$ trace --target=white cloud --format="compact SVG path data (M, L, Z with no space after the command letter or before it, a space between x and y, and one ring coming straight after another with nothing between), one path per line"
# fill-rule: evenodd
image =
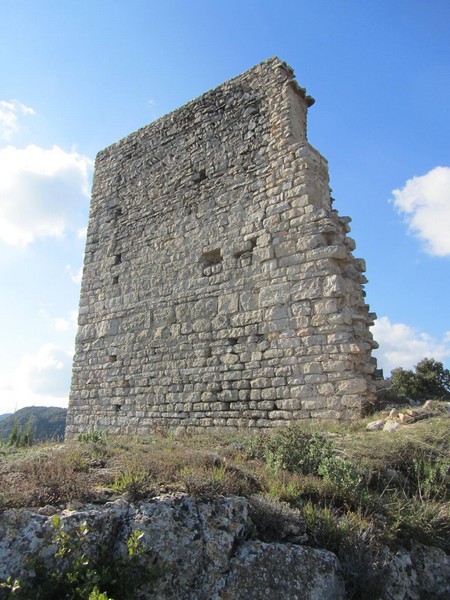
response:
M12 146L0 149L0 240L9 245L25 246L40 238L61 238L68 229L78 231L86 219L87 202L89 195L89 180L92 168L92 160L73 151L66 152L57 146L47 149L34 145L30 145L23 149L19 149Z
M426 333L418 331L403 323L391 323L388 317L384 316L377 319L372 329L374 339L378 342L380 347L374 354L377 358L379 368L383 368L386 377L392 369L399 367L410 369L426 356L442 362L450 358L450 332L446 332L440 341Z
M39 314L42 319L54 330L61 332L65 332L71 330L75 331L77 326L78 314L78 310L73 310L69 312L67 316L63 317L54 317L45 305L39 309Z
M398 211L404 214L411 231L424 242L426 252L435 256L450 256L450 167L444 167L438 166L422 176L417 176L407 181L402 189L393 190L394 204Z
M66 267L66 271L69 275L73 283L77 284L78 285L81 283L83 271L83 266L81 266L78 270L74 272L72 267L69 263Z
M35 114L33 109L15 100L6 101L4 100L0 100L0 138L8 141L19 128L19 116L24 115L31 115Z
M70 380L72 361L72 353L53 344L43 344L35 354L26 353L22 357L17 367L11 374L0 374L0 413L13 412L17 409L27 406L35 405L52 406L67 406L70 386Z
M78 316L78 312L79 311L75 310L70 312L67 318L62 317L58 317L54 319L53 323L56 330L61 332L68 331L71 329L76 329Z

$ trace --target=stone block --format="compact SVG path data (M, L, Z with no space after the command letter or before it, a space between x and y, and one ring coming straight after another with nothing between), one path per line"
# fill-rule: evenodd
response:
M281 400L277 400L275 403L277 409L281 410L296 411L301 409L302 407L302 401L298 399L285 399Z
M337 389L340 394L344 395L353 394L357 394L365 392L367 389L367 381L364 379L352 379L344 381L337 384Z
M290 293L290 287L289 283L280 283L271 285L261 288L260 293L260 305L262 308L286 303L289 299Z

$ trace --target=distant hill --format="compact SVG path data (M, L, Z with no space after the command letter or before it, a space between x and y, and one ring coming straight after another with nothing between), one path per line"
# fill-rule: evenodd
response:
M16 421L23 430L30 419L31 423L31 432L35 441L48 440L62 441L64 437L67 409L58 407L33 407L20 408L14 414L4 415L0 415L0 439L5 443L8 439L14 424Z
M0 421L5 418L11 415L13 413L7 413L3 414L0 414Z

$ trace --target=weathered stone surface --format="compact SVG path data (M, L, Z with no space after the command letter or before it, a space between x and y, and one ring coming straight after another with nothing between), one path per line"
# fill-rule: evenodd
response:
M386 421L385 422L383 428L384 431L391 432L397 430L400 426L400 425L397 421L389 419Z
M380 420L373 421L367 424L366 427L367 430L372 431L378 430L382 428L385 425L386 421L385 419L378 419Z
M450 596L450 557L438 548L432 548L414 543L409 551L402 548L388 558L385 572L383 598L391 600L421 600L425 598L436 600L447 600Z
M357 414L376 397L371 375L375 365L370 353L375 344L368 328L374 319L365 302L361 272L364 264L352 256L353 242L347 236L349 221L331 207L327 161L307 142L306 117L310 101L294 79L292 69L275 57L262 63L100 152L97 156L80 303L80 315L67 424L67 438L90 429L145 433L153 426L194 428L208 426L276 427L305 417L303 410L272 415L269 407L256 416L243 404L253 399L244 394L225 400L219 393L230 391L229 380L247 383L252 390L265 389L275 392L261 399L279 398L278 389L283 388L282 400L315 399L321 407L333 385L333 418ZM204 386L214 385L208 406L197 409ZM282 369L288 380L281 386L273 368ZM304 378L294 384L301 358ZM243 403L240 408L223 406L224 401Z
M83 539L83 552L88 556L95 556L101 546L106 545L115 558L126 554L126 543L134 529L142 532L144 549L143 563L163 566L153 590L144 589L136 594L136 600L155 598L159 600L258 600L266 598L277 600L337 600L347 598L341 566L335 555L328 551L292 543L264 542L246 537L252 528L248 515L248 500L237 497L202 500L183 495L156 498L133 505L122 499L99 506L87 505L81 509L61 511L49 506L45 515L30 509L4 511L0 516L0 582L10 577L26 580L33 577L32 566L38 558L49 570L62 569L65 559L55 557L56 547L51 541L53 531L51 514L58 513L64 530L69 534L85 522L88 529ZM441 550L414 543L409 551L401 548L394 552L385 547L380 557L383 572L379 600L419 600L423 598L448 599L450 592L450 558Z
M230 562L230 570L225 580L223 593L216 597L228 600L287 600L338 600L346 598L344 585L340 575L340 567L337 558L330 552L288 544L270 544L256 541L243 544Z
M168 600L208 600L225 598L248 599L261 597L274 598L343 598L343 586L339 571L339 563L332 553L289 544L285 545L242 541L248 528L247 501L242 498L226 498L204 501L182 496L156 499L135 507L122 500L107 504L102 508L87 506L82 512L66 511L61 514L61 522L68 533L85 521L88 527L84 551L93 556L105 542L119 555L124 552L127 540L132 530L137 529L143 533L142 542L146 549L146 560L165 566L150 597ZM61 560L55 557L56 547L50 544L52 531L51 518L26 510L5 512L0 518L0 581L10 576L25 579L33 575L29 571L30 559L39 557L49 569L61 568ZM276 574L273 568L274 560L278 563ZM146 593L137 597L147 598Z

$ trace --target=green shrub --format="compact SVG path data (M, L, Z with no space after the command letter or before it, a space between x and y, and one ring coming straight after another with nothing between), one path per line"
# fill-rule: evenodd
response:
M30 447L33 443L32 421L30 417L23 429L18 421L14 421L7 443L8 446L17 448L24 447Z
M102 593L100 592L98 587L96 585L90 594L88 600L113 600L115 599L109 597L106 593Z
M449 483L450 459L442 456L432 456L424 454L425 455L413 457L410 464L409 477L415 491L421 501L434 500L444 500L448 499L449 493Z
M289 477L287 473L276 473L278 474L270 479L268 489L267 491L268 495L283 502L287 502L291 504L296 504L302 495L302 487L301 482L295 479L295 474Z
M255 457L263 459L271 472L275 474L281 470L285 470L306 475L311 474L317 474L319 466L324 459L333 455L333 447L330 441L320 434L304 432L297 427L290 427L277 432L269 436L262 436L258 443L254 447Z
M318 468L318 473L324 480L328 481L338 489L341 493L345 494L356 495L361 489L364 479L363 475L356 469L350 461L334 456L328 456L323 459Z
M349 599L373 600L383 597L382 592L383 581L382 576L382 566L378 558L379 546L373 524L359 512L339 511L328 506L322 507L309 502L304 505L302 513L310 543L317 548L323 548L335 553L341 564L347 595Z
M141 469L132 467L127 469L123 472L116 476L112 486L114 490L123 493L128 493L131 500L136 500L143 496L147 488L149 481L149 473Z
M134 600L138 589L144 585L153 584L162 569L149 563L145 556L145 548L142 541L143 533L135 529L127 540L127 555L114 559L114 547L107 543L102 544L96 553L88 555L85 549L85 542L89 529L85 521L70 531L65 530L59 517L55 514L52 520L53 534L51 538L51 544L56 547L55 557L60 560L59 568L48 570L38 558L30 562L29 569L35 576L26 581L11 577L0 584L7 599L30 600L96 600Z
M188 494L198 497L211 497L219 495L240 495L247 496L260 490L260 486L254 477L245 470L236 466L220 465L200 465L186 466L181 468L178 473L178 477Z
M107 436L104 431L96 430L91 430L93 431L78 434L77 441L83 444L94 444L105 445L107 442Z
M383 511L387 518L387 522L384 533L385 540L389 546L408 545L412 539L427 545L442 548L448 554L450 550L450 517L448 505L447 506L431 501L423 502L413 498L406 498L400 493L389 495L385 500Z
M444 368L442 363L432 358L425 358L415 366L415 372L398 368L393 370L391 374L391 379L394 391L401 395L407 396L416 399L429 399L431 398L450 399L450 371Z

